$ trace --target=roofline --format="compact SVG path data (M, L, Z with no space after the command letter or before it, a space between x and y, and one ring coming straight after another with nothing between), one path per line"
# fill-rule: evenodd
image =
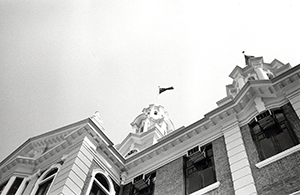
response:
M46 136L57 133L60 131L66 130L76 126L83 125L83 124L88 122L89 118L87 118L80 121L67 125L51 131L49 131L45 133L32 137L28 139L5 158L0 162L0 167L4 164L17 153L28 144L31 142Z
M227 109L226 108L234 106L238 101L249 89L253 84L257 84L272 83L276 84L277 82L290 74L295 71L299 71L300 69L300 64L299 64L271 80L260 80L250 81L246 83L242 89L234 99L224 105L217 108L211 111L204 115L204 118L201 119L197 121L186 127L182 127L176 130L169 134L165 137L161 138L160 141L153 145L141 151L133 156L126 159L126 163L133 161L143 155L165 144L165 142L168 142L180 135L184 132L187 132L192 129L210 120L210 118L223 110Z

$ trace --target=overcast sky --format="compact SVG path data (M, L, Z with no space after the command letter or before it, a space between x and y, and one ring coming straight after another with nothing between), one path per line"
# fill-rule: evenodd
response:
M98 0L0 0L0 162L8 155L29 138L87 118L99 111L108 136L116 145L132 130L130 124L143 108L155 102L159 86L165 87L174 86L174 90L165 92L159 96L158 103L164 106L176 128L187 126L200 119L208 112L216 108L216 102L226 96L225 85L231 84L232 80L228 76L236 65L245 66L242 51L255 56L263 56L265 62L270 62L275 58L284 63L289 63L294 66L300 63L299 37L300 31L299 2L295 1L216 1L134 0L127 1L121 0L104 1Z

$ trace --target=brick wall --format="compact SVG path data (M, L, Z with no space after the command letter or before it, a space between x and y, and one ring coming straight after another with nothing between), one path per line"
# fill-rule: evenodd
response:
M234 194L234 191L232 179L229 165L224 138L225 137L222 137L217 139L212 142L213 147L214 159L217 181L221 182L220 183L220 186L216 189L205 194L210 195L220 194L225 195L230 195Z
M123 192L122 195L131 195L133 190L133 186L132 183L130 183L126 184L123 188Z
M287 118L291 126L291 127L295 133L298 138L299 141L300 139L300 121L295 111L291 105L289 104L285 104L287 105L282 106L283 111Z
M169 195L167 194L174 195L181 195L185 194L184 180L184 176L183 165L184 161L183 157L181 157L171 162L164 166L159 168L156 172L156 179L155 186L154 195Z
M247 154L249 158L250 166L252 170L258 194L263 195L268 195L279 194L277 195L285 194L289 194L294 192L300 189L300 152L293 153L293 154L277 161L259 169L254 165L259 162L260 162L257 150L251 136L250 129L248 125L246 125L241 128L242 136L244 141ZM287 105L282 107L285 113L290 120L290 122L293 122L292 127L296 127L300 125L300 120L296 117L295 119L295 112ZM295 131L299 131L299 129L294 129Z

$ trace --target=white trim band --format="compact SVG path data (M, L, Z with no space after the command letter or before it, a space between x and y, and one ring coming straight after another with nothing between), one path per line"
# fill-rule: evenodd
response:
M290 155L295 152L300 151L300 144L299 144L295 146L286 150L275 155L264 160L260 162L255 164L255 165L257 168L261 168L268 165L285 157Z
M201 195L206 193L219 187L220 183L219 181L216 182L208 186L197 191L190 194L191 195Z

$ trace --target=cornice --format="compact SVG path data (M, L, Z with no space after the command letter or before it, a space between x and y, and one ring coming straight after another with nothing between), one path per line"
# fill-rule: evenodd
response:
M291 84L294 83L300 79L299 70L300 70L300 66L297 66L287 72L276 77L272 80L262 80L248 81L242 89L234 99L230 102L213 110L205 115L205 117L186 127L174 131L167 136L159 140L159 142L141 151L133 156L128 158L125 162L126 166L129 170L142 164L146 164L154 158L170 150L178 145L182 143L187 143L191 142L192 138L200 134L202 135L206 132L217 132L217 127L225 120L229 118L234 117L240 113L245 111L250 108L254 98L258 96L259 97L277 97L281 92L282 87L276 87L276 85L282 85L286 87Z

